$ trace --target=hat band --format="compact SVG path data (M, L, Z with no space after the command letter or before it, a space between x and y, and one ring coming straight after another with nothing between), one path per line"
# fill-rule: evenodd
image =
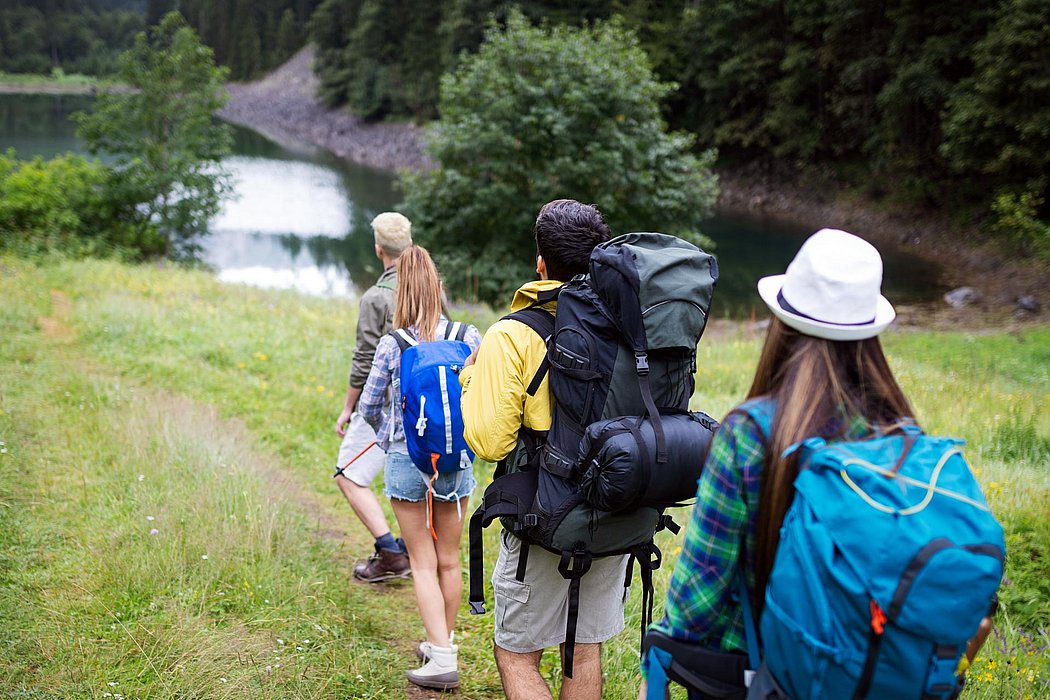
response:
M816 322L841 326L862 326L869 325L875 322L876 318L874 316L868 321L853 323L832 322L819 319L806 314L799 311L786 300L781 289L778 293L777 298L778 304L786 311L794 315Z

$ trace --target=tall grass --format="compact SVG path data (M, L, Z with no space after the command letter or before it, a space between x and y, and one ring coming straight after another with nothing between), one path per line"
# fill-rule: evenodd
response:
M408 586L373 587L349 584L350 563L370 549L367 533L352 518L329 478L339 440L332 431L349 365L355 310L351 303L220 284L204 273L96 261L32 265L2 257L0 264L0 504L0 686L12 697L262 698L397 697L406 694L403 670L414 663L410 650L422 633ZM1017 334L891 333L885 338L891 361L927 429L966 438L968 456L1008 534L1009 560L998 632L970 673L972 698L1035 698L1050 691L1050 663L1046 657L1050 568L1050 329ZM714 328L702 345L694 406L719 417L741 399L749 385L761 338L742 325ZM491 655L491 618L462 615L459 623L464 697L488 698L502 695ZM628 630L605 647L606 697L631 698L638 684L639 591L628 602ZM656 579L664 592L682 536L659 534L666 560ZM560 672L554 653L541 666L553 682ZM475 310L469 313L483 330L497 314ZM496 528L489 528L486 552L494 558ZM478 465L482 486L490 480L491 468Z

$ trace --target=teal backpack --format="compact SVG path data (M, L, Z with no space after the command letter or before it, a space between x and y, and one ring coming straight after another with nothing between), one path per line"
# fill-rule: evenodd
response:
M960 451L961 440L925 435L911 424L900 433L831 444L813 437L792 448L801 450L794 499L786 515L768 585L757 640L752 619L747 615L752 668L758 668L756 654L760 646L763 668L747 697L807 699L879 698L947 700L961 693L963 679L955 674L961 656L990 607L1003 574L1005 537ZM773 402L760 400L744 403L740 409L754 419L766 437L771 434Z

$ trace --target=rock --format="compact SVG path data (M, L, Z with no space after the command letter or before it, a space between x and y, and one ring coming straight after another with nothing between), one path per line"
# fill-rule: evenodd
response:
M1017 310L1032 313L1039 313L1041 306L1037 299L1032 295L1022 295L1016 299Z
M981 294L975 288L966 286L957 288L945 294L943 298L946 303L955 308L962 308L980 300Z

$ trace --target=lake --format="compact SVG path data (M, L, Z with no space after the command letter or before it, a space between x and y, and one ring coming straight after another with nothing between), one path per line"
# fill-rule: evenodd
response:
M359 166L312 147L279 145L247 129L235 127L234 153L225 163L233 176L236 195L212 221L202 256L223 281L291 289L317 295L352 297L371 284L379 273L369 223L376 213L393 208L399 199L393 174ZM783 272L804 238L816 228L793 227L756 218L720 215L707 222L702 231L715 241L721 275L712 312L714 316L744 318L765 313L754 286L760 276ZM83 145L76 137L68 115L91 104L87 96L0 95L0 151L13 147L20 158L49 157L68 151L83 152ZM927 261L904 251L882 250L885 263L884 294L897 304L934 300L943 293L936 269Z

